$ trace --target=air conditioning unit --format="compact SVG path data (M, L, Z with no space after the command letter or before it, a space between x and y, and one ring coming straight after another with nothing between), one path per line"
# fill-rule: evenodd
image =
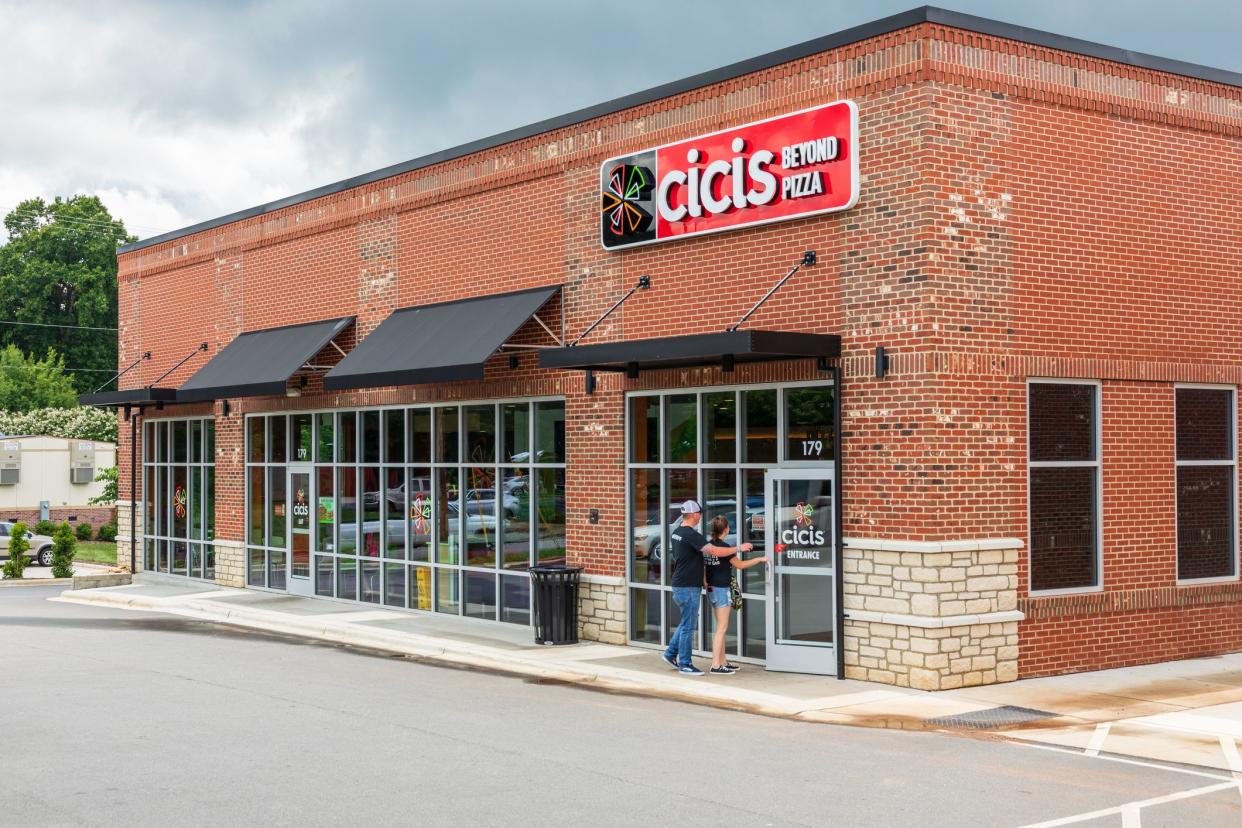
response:
M20 477L21 455L21 445L17 442L5 441L0 446L0 485L18 485Z
M85 484L93 481L95 469L95 447L92 442L78 441L73 441L71 446L70 467L70 483L75 484Z

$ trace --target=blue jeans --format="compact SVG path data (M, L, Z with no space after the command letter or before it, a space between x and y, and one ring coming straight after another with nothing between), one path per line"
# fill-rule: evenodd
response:
M700 611L701 587L673 587L672 597L680 612L680 621L672 636L665 654L667 658L676 658L680 668L692 665L692 652L694 647Z

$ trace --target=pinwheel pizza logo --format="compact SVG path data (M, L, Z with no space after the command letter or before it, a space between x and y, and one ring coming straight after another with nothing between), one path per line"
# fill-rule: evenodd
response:
M432 509L430 500L421 493L415 495L410 508L410 517L414 525L415 531L421 534L427 534L430 530L429 520L431 516Z
M604 237L613 243L630 242L647 238L652 224L651 197L655 182L655 176L649 167L631 163L621 163L606 171L601 202L602 226Z
M186 507L187 499L186 492L183 486L178 485L175 489L173 497L174 514L178 518L185 518L187 511Z
M813 510L813 506L804 502L798 502L793 509L796 526L810 526L812 522Z

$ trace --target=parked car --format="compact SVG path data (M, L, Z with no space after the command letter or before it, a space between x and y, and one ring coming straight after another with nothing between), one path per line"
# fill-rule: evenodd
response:
M47 536L35 534L27 530L26 537L30 545L26 555L34 565L50 567L52 562L52 551L53 539ZM13 522L9 521L0 521L0 560L7 560Z

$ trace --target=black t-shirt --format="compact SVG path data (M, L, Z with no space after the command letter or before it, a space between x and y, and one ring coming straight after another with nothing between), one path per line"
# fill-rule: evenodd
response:
M693 528L686 526L678 526L670 532L671 554L673 568L672 587L702 587L704 580L704 557L701 550L709 544L707 539Z
M717 588L727 588L731 586L732 574L732 564L731 559L735 557L736 553L729 553L718 556L706 552L703 556L704 560L707 582L710 587Z

